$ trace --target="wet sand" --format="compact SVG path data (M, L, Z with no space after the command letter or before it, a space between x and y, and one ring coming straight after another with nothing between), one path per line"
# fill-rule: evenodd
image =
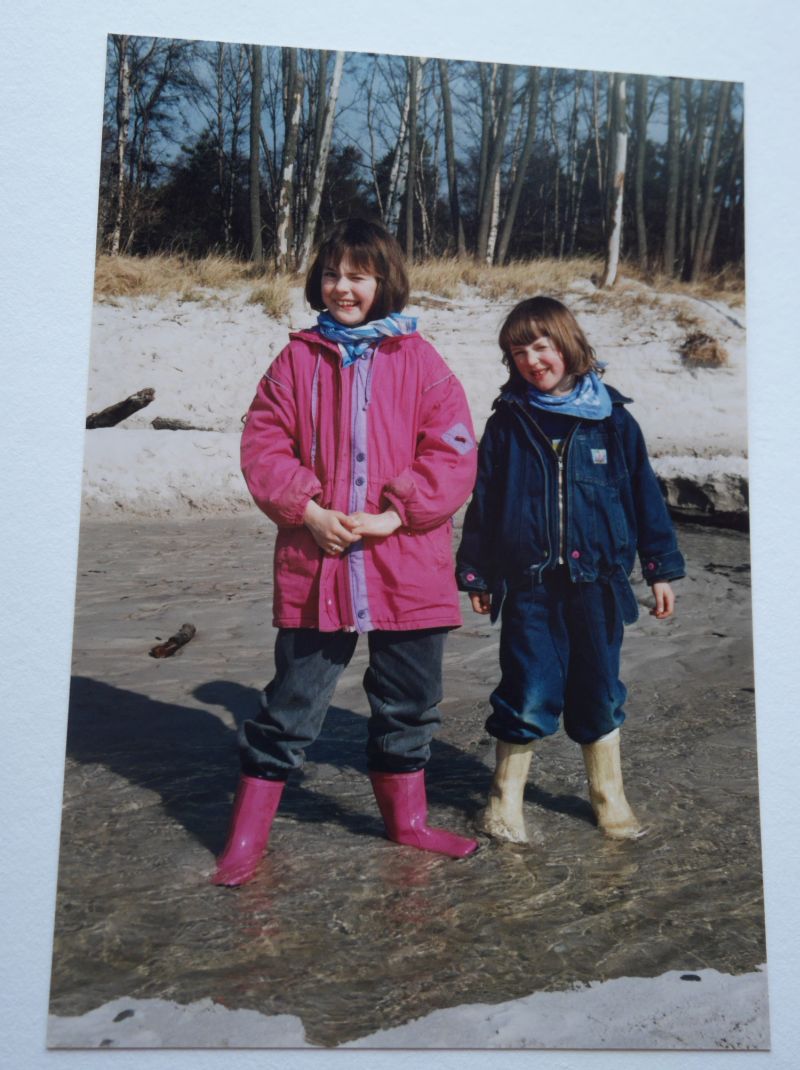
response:
M234 726L252 713L271 669L270 580L273 526L254 515L226 520L87 522L82 528L52 988L51 1043L92 1047L109 1038L90 1028L59 1041L58 1022L120 999L170 1001L182 1006L209 999L224 1008L299 1018L309 1045L344 1045L447 1008L503 1002L619 978L657 978L667 973L748 975L765 962L754 726L748 539L741 533L684 526L679 533L690 575L678 584L678 615L665 623L644 615L626 634L623 677L630 688L622 753L629 798L650 830L647 838L627 845L604 841L593 825L579 749L561 733L538 747L525 802L531 847L490 844L460 863L386 842L365 771L364 642L343 677L321 737L309 751L304 773L287 786L264 864L253 883L234 891L205 883L224 839L237 770ZM497 677L497 630L469 612L465 599L465 625L448 639L444 723L427 772L432 821L467 833L489 787L492 745L483 729L489 692ZM196 625L197 636L171 660L153 660L146 651L186 622ZM768 1031L764 1012L729 1040L697 1041L694 1046L763 1047ZM686 985L711 1020L721 1003L702 982ZM668 1030L633 1038L639 1047L674 1046ZM287 1026L281 1046L298 1046L298 1029ZM419 1046L437 1044L420 1029Z

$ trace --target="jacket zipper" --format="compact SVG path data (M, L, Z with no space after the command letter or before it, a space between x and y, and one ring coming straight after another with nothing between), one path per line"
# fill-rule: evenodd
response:
M557 474L557 488L556 533L557 537L556 544L558 549L557 564L563 565L566 558L566 529L568 516L567 503L568 488L564 479L564 467L567 461L568 447L577 429L577 423L568 433L563 442L561 452L555 455ZM520 403L511 401L533 428L536 435L546 444L549 455L555 453L552 444L536 422ZM545 511L548 539L551 534L550 519L548 507L549 494L545 499ZM548 560L552 554L552 541L548 549Z
M534 431L534 437L538 436L546 445L548 451L552 454L552 446L536 422L521 404L513 400L509 403L518 409L524 420L528 422ZM552 532L549 496L549 492L545 497L545 517L548 540L547 560L552 558ZM549 483L549 476L548 465L542 454L541 449L537 448L539 459L542 463L546 481ZM537 566L541 567L541 563L537 562Z
M568 484L564 482L564 471L567 461L568 447L577 429L577 423L568 433L563 442L560 451L557 456L558 462L558 505L559 527L559 553L558 564L564 564L566 557L566 533L568 512L567 507Z

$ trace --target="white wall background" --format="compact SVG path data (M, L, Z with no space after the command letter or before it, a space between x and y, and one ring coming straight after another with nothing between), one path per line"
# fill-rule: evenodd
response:
M559 0L428 0L279 3L274 0L241 0L234 5L202 0L63 0L59 5L23 0L5 9L0 37L0 210L2 217L0 352L3 390L0 424L2 454L0 630L0 890L0 1065L19 1070L84 1066L169 1068L332 1067L535 1067L549 1070L653 1068L793 1068L800 1065L798 859L800 832L795 784L800 746L795 696L800 687L797 644L800 591L795 546L800 540L797 411L791 384L797 377L798 215L798 81L794 48L800 37L800 15L792 0L757 3L734 0ZM463 1053L45 1052L45 1038L74 593L105 42L109 32L449 56L520 63L739 80L746 82L749 388L758 718L773 1046L770 1054Z

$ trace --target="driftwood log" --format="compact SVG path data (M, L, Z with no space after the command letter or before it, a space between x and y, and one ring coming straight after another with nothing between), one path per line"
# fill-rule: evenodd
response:
M189 623L184 623L177 632L166 641L152 648L149 652L149 656L156 658L164 658L172 656L175 652L190 641L196 633L196 627Z
M154 399L156 391L152 388L145 388L123 400L97 413L90 414L86 420L86 429L113 427L136 412L150 404Z
M199 426L178 418L160 417L155 417L151 422L151 427L156 430L186 430L209 431L214 430L210 428Z

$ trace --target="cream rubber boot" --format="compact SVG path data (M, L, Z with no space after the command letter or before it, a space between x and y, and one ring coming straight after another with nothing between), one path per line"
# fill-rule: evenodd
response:
M599 827L607 837L614 839L631 839L641 837L645 832L628 803L623 790L620 756L620 730L616 729L593 743L581 745L588 780L590 800Z
M492 838L514 843L528 843L523 814L523 798L532 756L533 743L521 744L510 743L498 739L496 743L496 768L489 793L488 804L478 820L478 827Z

